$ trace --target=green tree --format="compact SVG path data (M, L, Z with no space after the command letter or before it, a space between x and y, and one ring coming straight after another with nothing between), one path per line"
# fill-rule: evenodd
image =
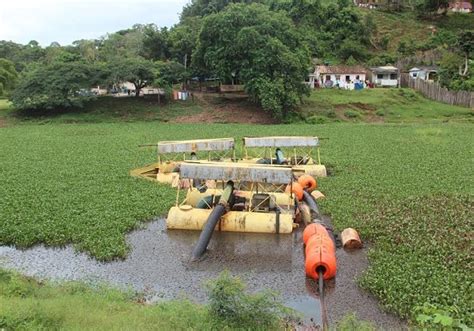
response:
M219 12L225 9L229 4L236 3L244 3L248 4L253 3L260 3L265 1L263 0L192 0L190 4L186 5L183 9L181 16L182 18L193 17L202 17Z
M10 91L15 85L18 75L13 62L3 58L0 58L0 95L3 95L6 91Z
M190 78L188 73L183 65L177 62L173 61L161 62L163 61L159 61L155 63L156 71L156 78L154 83L158 85L163 87L167 86L169 87L175 84L180 83L189 79Z
M15 108L21 110L41 110L62 108L66 108L76 106L81 107L84 101L89 100L92 96L87 92L92 84L93 73L97 72L97 68L91 66L80 62L56 62L49 65L31 65L21 73L17 86L13 92L11 99Z
M446 13L449 6L449 0L420 0L415 7L419 17L425 17L438 13L439 10L442 10L444 14L445 13Z
M130 82L134 84L135 88L136 97L138 97L142 88L154 81L156 77L156 73L153 62L138 57L134 58L119 59L109 63L110 81L113 83L117 83Z
M193 57L193 65L198 71L216 75L224 82L230 82L235 79L245 84L246 90L254 101L260 104L264 109L272 112L277 117L286 117L308 91L304 82L310 66L310 56L301 36L290 19L282 12L271 12L267 6L259 4L232 4L219 13L208 16L204 19L196 50Z
M154 24L150 24L144 27L144 32L143 43L142 56L147 59L154 60L165 60L169 58L169 32L167 27L160 29Z
M101 42L99 48L99 59L106 61L115 61L116 59L127 58L134 58L143 54L144 25L134 25L131 29L123 30L107 35Z
M82 40L77 40L72 43L75 49L84 60L88 62L92 63L98 60L99 58L99 51L100 41L96 40L92 40L80 39Z
M458 37L456 45L458 51L464 58L464 63L460 66L459 73L460 75L465 77L468 76L469 70L469 61L471 53L474 51L474 30L468 30L466 31L461 31Z
M201 26L202 20L198 17L190 17L181 20L180 24L176 25L170 30L168 42L169 42L170 57L174 60L188 67L190 66L193 51L196 47L198 36Z

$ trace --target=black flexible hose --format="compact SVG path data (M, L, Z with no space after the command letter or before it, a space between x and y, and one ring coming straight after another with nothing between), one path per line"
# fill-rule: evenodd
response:
M203 228L197 243L192 253L192 261L198 260L203 254L206 250L218 221L222 215L226 212L225 206L221 204L217 204L214 208L209 216L207 221Z
M319 278L319 287L320 303L321 307L322 323L322 328L324 331L329 330L328 327L329 324L328 319L326 304L324 294L324 280L323 275L324 271L323 268L319 268L318 272Z
M312 220L319 220L320 223L322 223L322 219L319 208L316 201L312 195L306 191L303 191L303 201L305 201L309 208L311 213L311 216Z

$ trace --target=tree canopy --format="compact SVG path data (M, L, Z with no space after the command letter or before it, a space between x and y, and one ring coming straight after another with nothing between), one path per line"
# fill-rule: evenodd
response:
M148 84L154 81L155 77L154 65L153 62L144 59L138 58L127 58L125 59L121 59L111 62L109 66L110 76L110 81L113 83L119 83L130 82L134 84L136 96L138 97L142 88Z
M10 91L14 86L17 80L18 74L16 70L15 69L13 62L10 61L2 58L0 58L0 95L3 95L6 91Z
M83 102L90 98L89 89L96 70L90 66L79 62L56 62L50 65L42 66L34 65L22 72L18 85L12 94L12 101L15 108L20 110L41 109L51 109L64 108L76 106L82 106Z
M215 73L223 82L230 82L234 79L244 83L247 91L254 100L261 104L264 109L271 111L278 117L284 117L291 108L295 107L300 99L306 92L304 81L310 66L310 59L308 50L293 23L283 12L271 12L268 7L260 4L232 4L221 12L207 16L204 20L193 59L194 66L199 72Z

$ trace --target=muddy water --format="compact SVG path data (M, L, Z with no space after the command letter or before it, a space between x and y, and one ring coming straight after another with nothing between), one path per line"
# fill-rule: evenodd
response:
M208 252L202 261L193 263L188 261L194 244L200 235L196 231L166 231L163 219L148 223L145 228L132 232L127 239L132 250L126 260L107 263L102 263L90 258L84 254L75 252L72 247L58 248L48 248L40 245L24 251L10 247L0 246L0 267L16 270L30 276L59 280L104 281L120 287L126 287L145 292L150 301L186 297L196 301L205 301L206 296L204 285L208 280L216 277L225 269L245 280L250 291L270 289L280 292L285 303L303 314L306 325L317 325L321 321L319 300L315 292L316 284L305 279L301 230L291 235L278 235L226 233L214 233ZM349 312L356 312L359 318L370 320L380 327L386 329L399 329L404 327L403 323L393 316L381 311L375 299L357 288L354 280L367 266L366 253L362 250L350 253L338 249L338 278L329 285L327 298L329 319L333 323Z

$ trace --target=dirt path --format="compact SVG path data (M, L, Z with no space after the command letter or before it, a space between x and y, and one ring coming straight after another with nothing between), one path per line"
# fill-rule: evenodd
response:
M210 94L194 93L195 102L198 102L204 109L204 111L195 115L183 116L176 117L172 122L177 123L233 123L256 124L274 124L278 122L272 118L270 113L264 111L248 101L247 98L241 95L233 95L224 96L217 94Z
M59 248L47 248L41 245L24 251L0 245L0 267L14 269L27 275L42 278L61 280L75 280L107 282L117 286L130 287L138 291L144 291L150 301L175 298L184 296L196 301L205 301L206 295L204 285L208 280L218 276L220 272L227 270L243 279L251 292L268 288L280 292L285 303L301 312L305 317L306 326L320 323L320 311L319 300L314 293L315 284L305 278L301 231L297 231L292 235L243 234L235 233L215 233L205 259L198 263L189 263L189 257L193 247L199 236L199 232L189 231L166 231L164 220L157 220L148 224L146 228L131 233L127 239L132 251L126 260L107 263L98 262L81 253L75 253L73 247ZM332 285L327 298L330 323L334 323L347 313L356 312L359 318L372 321L384 329L403 329L406 325L394 316L381 311L376 300L369 294L360 290L354 280L367 266L366 251L350 253L338 250L338 272L337 279Z

